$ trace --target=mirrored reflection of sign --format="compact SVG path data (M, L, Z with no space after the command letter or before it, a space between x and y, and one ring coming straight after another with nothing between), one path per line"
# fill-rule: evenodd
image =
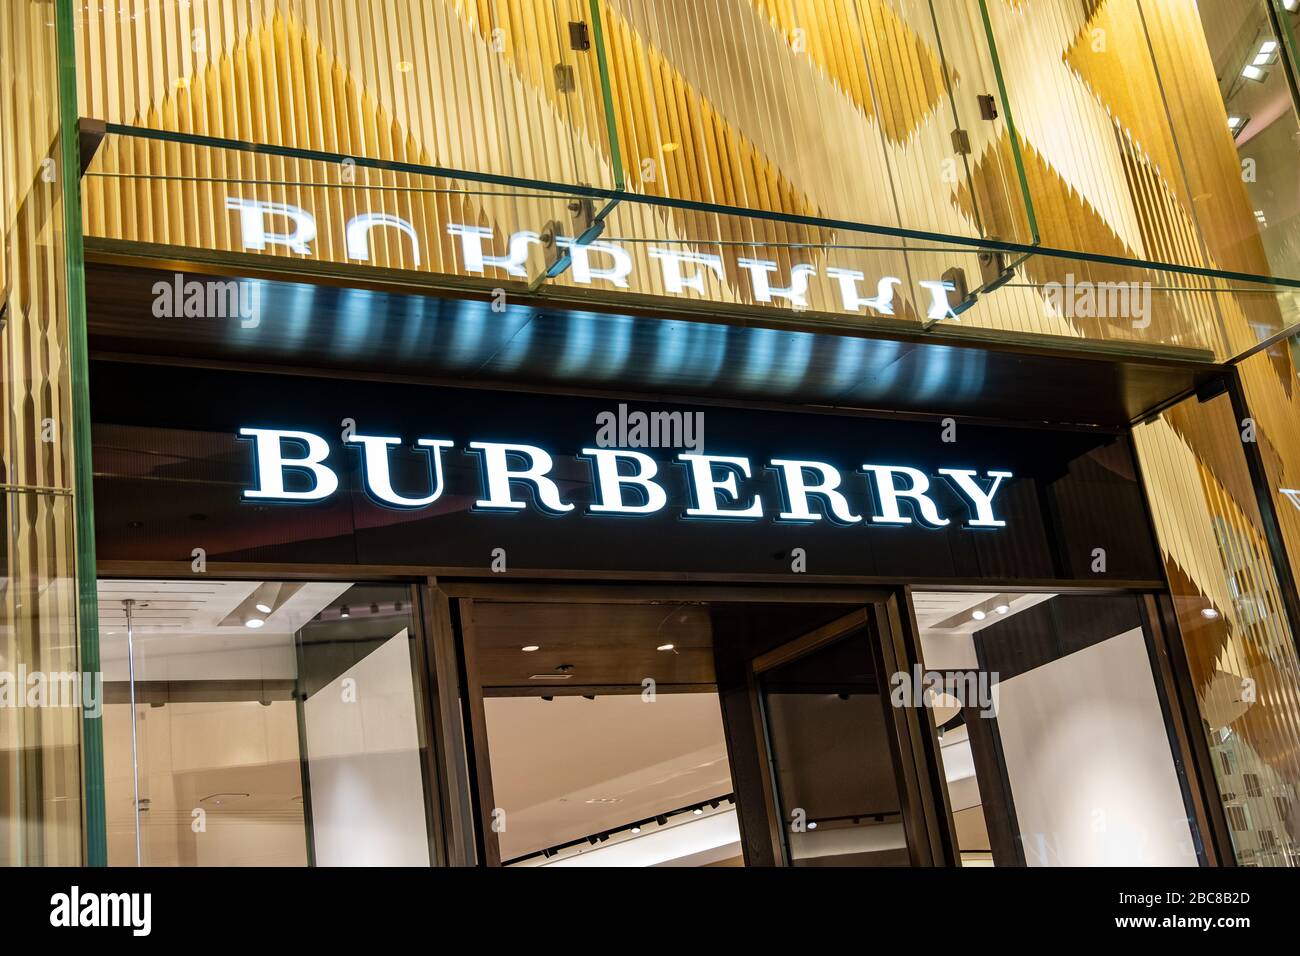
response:
M707 282L747 282L753 301L801 310L809 308L809 283L819 275L831 281L838 309L848 314L896 315L895 292L905 281L894 275L869 276L860 270L832 265L820 271L813 263L797 262L783 269L775 259L740 257L734 263L743 276L730 275L722 255L666 244L649 247L648 260L658 265L660 286L668 295L707 295ZM287 203L226 197L225 208L238 213L240 240L245 251L264 252L276 247L295 254L310 256L319 231L315 214L300 206ZM521 280L529 279L528 258L543 241L541 234L532 230L517 230L501 241L490 227L452 222L446 225L446 233L457 241L462 269L469 274L495 275ZM559 235L555 243L571 258L571 279L578 284L628 290L636 267L633 255L620 242L599 240L582 243L574 237ZM421 234L411 222L395 214L364 212L347 219L344 229L347 258L359 262L371 261L372 232L393 232L408 244L416 268L422 263ZM957 284L950 278L917 280L916 287L930 319L957 318Z

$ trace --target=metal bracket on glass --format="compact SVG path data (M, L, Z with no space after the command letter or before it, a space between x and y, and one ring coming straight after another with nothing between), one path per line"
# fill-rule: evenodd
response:
M587 197L572 197L567 204L572 223L571 232L577 236L566 242L560 232L561 224L555 219L545 224L539 234L544 256L544 268L529 280L528 292L535 294L548 279L553 279L563 274L573 263L572 249L576 246L588 246L603 234L606 218L618 204L618 200L610 200L597 212L594 199Z

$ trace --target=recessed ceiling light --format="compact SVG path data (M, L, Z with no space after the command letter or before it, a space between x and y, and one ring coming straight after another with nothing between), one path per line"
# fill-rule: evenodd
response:
M1218 609L1211 607L1206 607L1201 610L1201 615L1207 619L1216 619L1219 615Z
M265 623L264 619L254 617L250 617L243 622L246 628L257 629L263 627Z
M692 811L693 815L702 815L703 811L702 808L697 807Z
M1239 115L1231 115L1227 119L1228 128L1235 131L1245 124L1245 118Z
M807 829L811 830L815 830L818 825L816 821L810 821L807 825Z
M540 650L540 645L530 644L531 645L525 645L520 649L524 652L534 652Z
M350 609L348 605L345 604L340 607L340 617L345 619L350 617Z
M973 620L980 621L984 620L987 616L985 611L978 609L973 611L971 616Z
M666 643L657 647L657 650L662 652L671 651L675 650L675 645L671 643Z
M1009 605L1005 604L1000 604L994 608L995 612L1000 615L1004 615L1010 611Z
M1252 64L1247 64L1242 71L1242 75L1248 79L1258 82L1262 82L1266 75L1265 71Z
M270 606L264 603L258 603L254 606L256 610L264 614L269 614L272 610Z
M630 831L633 834L640 834L641 830L640 826L633 826Z

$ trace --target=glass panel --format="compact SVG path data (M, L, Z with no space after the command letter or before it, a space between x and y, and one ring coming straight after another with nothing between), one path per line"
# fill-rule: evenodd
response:
M1296 127L1265 11L1268 0L1124 0L1019 4L981 0L721 0L668 6L643 0L456 0L353 3L349 0L260 0L225 11L218 0L172 0L136 10L119 1L85 8L79 46L83 115L136 127L455 169L571 186L585 183L679 204L720 203L787 220L809 215L870 228L1000 240L1259 275L1300 276L1293 240L1296 191L1285 146ZM681 211L665 218L670 240L721 241L732 238L719 221L709 233ZM154 144L148 153L170 175L229 176L223 166L188 166L182 152ZM169 212L153 212L150 231L184 215L179 191ZM353 167L330 169L329 186L347 186ZM527 217L521 227L541 233L550 218ZM1259 84L1241 76L1247 66L1265 73ZM1256 176L1243 176L1242 160L1256 161ZM283 161L267 157L263 169L277 172Z
M225 0L160 0L146 4L124 0L78 5L81 115L115 123L332 152L348 156L449 166L577 184L615 185L595 44L574 50L569 24L588 21L588 0L256 0L232 4Z
M867 628L759 675L768 735L768 744L791 866L831 865L904 866L910 863L897 779L890 743L890 727L885 694L873 663Z
M89 776L90 807L82 803L82 704L85 700L87 748L94 735L96 673L85 673L79 650L75 574L71 387L68 356L68 307L82 292L68 289L63 197L66 176L76 174L62 167L59 130L60 109L54 5L40 0L10 0L0 5L0 520L0 693L6 701L0 709L0 865L77 866L84 861L83 812L95 830L94 776ZM44 698L38 686L58 690L58 699Z
M1172 751L1160 695L1153 676L1138 596L917 592L913 596L925 670L895 684L896 701L907 702L921 693L937 727L945 782L963 866L1198 865L1198 844L1186 802L1186 779Z
M105 674L105 737L110 865L167 866L428 865L423 744L410 646L414 632L409 589L403 586L355 586L343 583L101 580L100 616Z
M1205 402L1189 399L1133 430L1196 694L1239 865L1296 865L1300 860L1300 762L1300 663L1242 444L1254 432L1274 483L1293 475L1295 421L1285 399L1297 386L1284 351L1244 362L1242 377L1250 401L1258 404L1256 423L1238 422L1227 393ZM1277 508L1282 520L1284 540L1293 548L1294 536L1285 493L1278 489Z

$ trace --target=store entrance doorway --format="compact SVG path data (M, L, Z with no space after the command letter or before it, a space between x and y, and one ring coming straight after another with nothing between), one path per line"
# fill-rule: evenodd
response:
M553 866L911 865L937 862L940 827L934 801L919 782L926 779L924 711L889 706L890 675L908 669L892 595L863 589L564 585L508 587L444 583L465 667L467 714L482 859L490 865Z

